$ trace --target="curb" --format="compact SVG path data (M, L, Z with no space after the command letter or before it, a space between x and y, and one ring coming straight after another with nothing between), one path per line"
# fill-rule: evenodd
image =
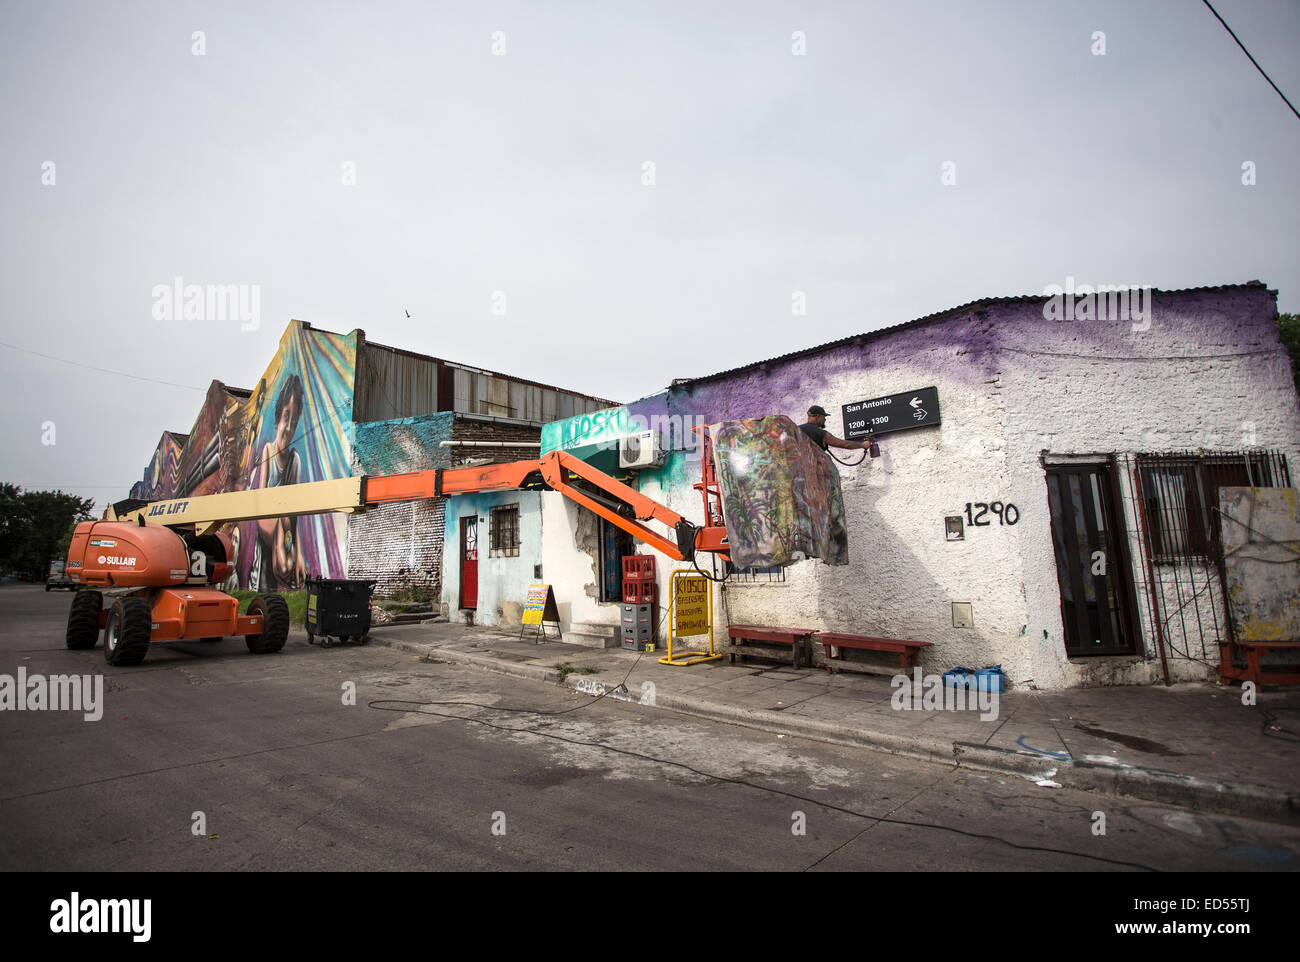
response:
M904 736L844 726L769 710L741 708L683 695L660 695L648 703L623 687L537 666L502 661L488 655L371 636L371 644L412 652L429 662L457 664L528 680L560 685L582 693L624 701L772 733L861 748L936 763L1036 780L1050 779L1062 786L1148 802L1178 806L1202 812L1237 816L1293 824L1300 820L1300 797L1263 786L1218 781L1166 771L1078 759L1054 759L1023 751L923 736Z

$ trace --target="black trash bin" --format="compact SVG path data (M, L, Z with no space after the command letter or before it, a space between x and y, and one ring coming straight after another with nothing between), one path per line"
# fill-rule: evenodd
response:
M333 638L343 642L351 640L361 644L367 643L371 617L371 596L377 581L373 579L339 579L311 578L307 581L307 606L305 622L309 643L314 644L318 635L322 646L329 646Z

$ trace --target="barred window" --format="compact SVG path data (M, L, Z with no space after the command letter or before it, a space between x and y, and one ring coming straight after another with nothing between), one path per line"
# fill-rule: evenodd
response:
M1291 484L1285 456L1278 452L1232 452L1234 453L1139 455L1138 465L1152 547L1153 560L1157 563L1217 560L1222 552L1219 513L1219 488L1227 486L1286 487Z
M520 547L519 528L519 510L518 503L491 508L490 513L490 557L518 556Z
M784 565L772 565L759 567L739 568L733 570L728 577L728 582L737 583L784 582Z

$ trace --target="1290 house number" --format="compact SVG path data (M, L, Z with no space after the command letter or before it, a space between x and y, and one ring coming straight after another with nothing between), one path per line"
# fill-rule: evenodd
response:
M991 503L966 503L965 508L967 523L972 526L989 526L994 522L986 517L990 512L998 517L999 525L1015 525L1019 518L1019 512L1014 504L995 501Z

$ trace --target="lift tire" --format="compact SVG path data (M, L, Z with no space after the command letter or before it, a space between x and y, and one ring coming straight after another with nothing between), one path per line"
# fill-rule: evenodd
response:
M248 609L248 615L261 615L263 632L257 635L245 635L245 641L250 652L263 654L277 652L282 649L287 639L290 625L289 609L286 600L279 594L262 594L254 598Z
M108 663L115 666L132 666L140 664L147 654L151 635L151 608L147 599L131 596L117 598L110 610L105 629L105 658Z
M66 648L76 650L92 649L98 643L100 630L98 621L103 602L101 593L96 591L79 591L74 596L69 612L66 636Z

